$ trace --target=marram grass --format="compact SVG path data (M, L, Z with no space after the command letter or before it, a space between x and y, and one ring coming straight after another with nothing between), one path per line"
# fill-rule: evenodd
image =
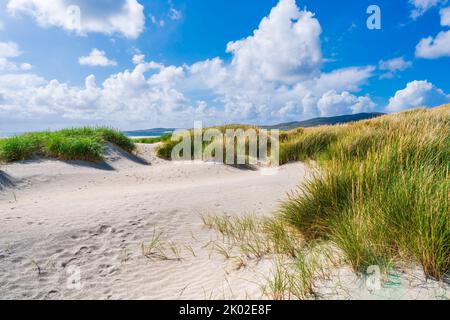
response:
M176 139L172 140L172 135L167 135L162 142L163 142L157 149L157 156L170 161L172 157L172 150L182 141L181 136L177 141ZM248 125L228 124L230 125L216 126L202 129L202 134L205 134L206 129L216 129L225 135L228 130L244 130L242 131L253 130L256 134L256 144L259 144L260 140L259 133L260 128L252 125ZM206 148L214 142L217 143L221 143L224 151L223 154L223 162L226 162L227 156L227 139L226 137L220 141L214 141L215 138L210 141L202 141L202 151L204 152ZM244 161L247 166L250 163L249 152L250 143L248 137L246 137L244 146L245 150L245 157ZM187 158L192 160L194 157L194 130L189 130L191 142L190 155L187 155ZM233 151L234 163L237 163L237 138L233 137L234 148ZM267 143L267 152L270 153L270 135L269 133ZM179 155L181 157L185 157L182 150ZM159 140L154 142L160 142Z
M398 261L416 262L421 264L426 275L440 279L448 275L450 266L450 212L449 208L450 186L450 104L438 108L413 110L343 125L291 130L280 134L280 163L314 160L315 173L312 178L282 204L278 218L300 231L302 239L312 243L318 240L329 240L339 247L355 270L364 272L368 266L377 265L386 270ZM172 148L179 142L166 140L158 150L158 156L169 159ZM274 233L280 240L284 234Z
M9 162L26 160L36 156L41 156L57 158L63 160L78 160L91 161L95 162L103 159L103 149L106 142L112 143L129 152L133 151L135 147L134 142L119 131L109 128L100 127L98 128L85 127L81 128L64 129L59 131L51 132L30 133L0 140L0 162Z
M306 129L300 134L294 133L281 145L283 162L310 159L316 160L319 168L312 179L290 196L289 200L283 203L279 214L282 219L298 229L308 241L324 239L334 242L345 254L348 261L356 270L363 271L372 264L387 268L398 260L417 262L421 264L426 275L441 279L449 273L450 261L450 105L438 108L425 110L421 109L346 125Z

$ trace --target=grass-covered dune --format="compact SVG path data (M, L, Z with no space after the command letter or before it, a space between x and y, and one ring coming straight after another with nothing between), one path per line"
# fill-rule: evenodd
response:
M164 143L157 148L157 153L158 157L168 160L171 160L172 153L172 149L181 141L181 137L178 141L177 139L172 140L172 134L165 136L164 140L156 141ZM219 130L222 134L226 134L226 130L232 129L233 130L241 129L245 131L251 129L255 130L256 134L261 129L255 126L251 125L228 124L230 125L216 126L202 129L202 134L205 134L206 129L215 129ZM194 154L194 130L189 130L191 138L191 157L193 160ZM223 158L224 163L226 159L226 139L223 139L222 143L224 147ZM203 152L211 142L203 142L202 146ZM247 156L249 145L248 140L246 140L245 151ZM234 152L234 156L236 160L237 149L235 147ZM248 157L246 157L246 163L248 163ZM235 139L234 143L237 144L237 140Z
M295 228L306 242L312 244L318 241L330 241L340 248L347 261L356 271L365 271L368 266L377 265L386 270L399 261L421 264L426 275L440 279L449 273L450 261L450 105L430 109L418 109L349 124L292 130L280 133L280 163L314 160L315 173L312 178L282 204L276 219ZM159 148L159 155L167 158L177 142L167 141Z
M13 137L0 140L0 162L11 162L29 159L33 157L40 156L56 158L63 160L80 160L96 162L103 159L104 144L108 141L129 152L133 151L135 147L134 142L119 131L114 129L103 127L94 128L88 127L67 129L52 132L48 131L47 132L29 133Z
M296 235L309 244L325 241L330 242L339 248L350 265L357 271L365 271L368 266L377 265L386 269L399 262L419 263L427 276L443 279L450 270L450 105L429 109L419 109L343 125L298 129L280 133L280 164L292 161L312 161L313 177L292 194L281 206L276 218L281 225L288 225L286 229L294 229ZM0 140L0 162L9 162L44 156L67 160L100 161L103 157L104 143L109 142L131 152L135 147L134 142L119 131L108 128L76 128L52 132L32 133ZM165 136L158 150L158 155L169 159L172 148L178 143ZM217 127L223 132L229 128L256 128L248 126Z
M450 263L450 105L432 109L419 109L346 125L307 129L288 133L287 140L281 144L281 161L315 159L320 168L312 179L281 206L280 218L297 228L307 241L330 240L342 250L355 270L363 270L372 264L387 267L400 260L420 263L426 275L440 279L449 273Z

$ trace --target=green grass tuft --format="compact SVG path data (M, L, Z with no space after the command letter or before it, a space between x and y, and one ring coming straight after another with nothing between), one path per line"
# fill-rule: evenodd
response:
M34 154L40 150L41 146L41 140L37 137L29 135L31 136L21 136L4 139L0 140L0 158L2 161L9 162L24 160L30 158Z
M25 160L38 156L51 157L63 160L80 160L96 162L103 160L103 149L106 142L112 143L131 153L135 148L134 142L119 131L114 129L102 127L97 128L85 127L79 128L65 129L53 132L48 132L30 133L10 138L0 140L0 161L5 162L11 162Z
M256 143L259 144L259 135L260 128L250 125L245 125L229 124L231 125L217 126L203 129L203 135L207 129L216 129L222 133L225 137L218 141L207 142L203 141L202 146L203 153L207 147L214 143L218 143L222 144L223 150L223 161L225 164L227 157L227 140L225 135L228 130L242 130L245 132L248 130L254 130L256 134ZM171 135L163 140L161 145L157 148L157 156L167 160L171 160L172 151L175 146L181 142L181 138L177 140L171 140L172 136ZM246 165L250 164L249 150L250 144L248 135L247 137L246 135L244 144L245 152L244 157L246 158L239 164ZM191 154L186 157L192 160L194 157L194 129L189 130L191 139ZM234 144L234 164L237 164L237 152L238 140L235 136L229 144ZM270 135L269 133L268 144L268 152L270 158ZM184 157L181 151L180 157ZM210 160L209 158L204 160ZM211 155L206 155L207 157Z
M377 265L386 269L397 259L420 262L427 276L442 279L450 270L450 210L449 206L450 184L450 105L434 109L412 111L346 125L307 129L299 135L293 134L282 146L284 163L292 160L315 159L319 166L313 178L281 205L280 217L301 232L307 241L323 239L332 241L344 252L349 263L358 271L364 271L369 265Z

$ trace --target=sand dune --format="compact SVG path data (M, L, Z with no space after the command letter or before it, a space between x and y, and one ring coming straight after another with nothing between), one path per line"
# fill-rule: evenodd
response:
M308 177L308 170L300 162L281 167L276 175L264 175L258 170L244 170L220 165L198 164L176 164L156 158L153 151L154 146L140 145L138 155L133 157L108 144L105 163L95 165L82 162L64 162L45 159L5 165L0 173L0 298L7 299L254 299L269 298L262 290L274 266L271 258L248 262L246 267L238 268L232 259L226 259L211 248L220 240L217 234L204 228L199 215L206 212L233 215L253 214L261 216L272 214L285 195ZM379 298L366 293L363 281L347 268L331 270L334 275L333 281L324 281L318 289L327 298ZM408 275L409 287L399 298L438 298L450 294L449 285L425 280L417 270ZM164 245L164 256L144 256L141 245L150 243L156 234L160 234Z
M78 298L85 299L130 298L134 299L173 298L260 298L262 279L268 264L263 262L238 272L225 260L204 246L216 236L202 226L199 214L205 211L232 214L254 213L260 215L270 214L288 191L304 178L307 172L302 164L292 164L281 168L277 175L266 176L255 170L243 170L221 165L195 164L176 165L153 157L152 147L140 146L139 157L128 156L118 149L108 146L106 162L99 165L51 160L38 160L7 165L2 168L5 181L15 181L7 184L0 195L0 298ZM162 233L163 240L179 249L181 260L148 259L142 255L140 243L150 241L155 230ZM70 266L80 267L82 289L73 289L69 282L74 271Z

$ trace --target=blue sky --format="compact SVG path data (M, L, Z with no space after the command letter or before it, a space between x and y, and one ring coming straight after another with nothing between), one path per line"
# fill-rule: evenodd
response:
M2 0L0 7L0 131L16 131L54 129L66 126L104 124L126 129L138 129L156 127L190 127L196 119L211 124L235 122L270 123L368 111L394 112L420 106L431 106L450 101L450 85L447 78L450 62L450 1L442 0L356 0L330 1L308 0L213 0L151 0L93 0ZM365 24L369 16L365 11L373 3L381 8L381 30L369 30ZM82 13L77 25L67 20L71 17L67 7L76 4Z

